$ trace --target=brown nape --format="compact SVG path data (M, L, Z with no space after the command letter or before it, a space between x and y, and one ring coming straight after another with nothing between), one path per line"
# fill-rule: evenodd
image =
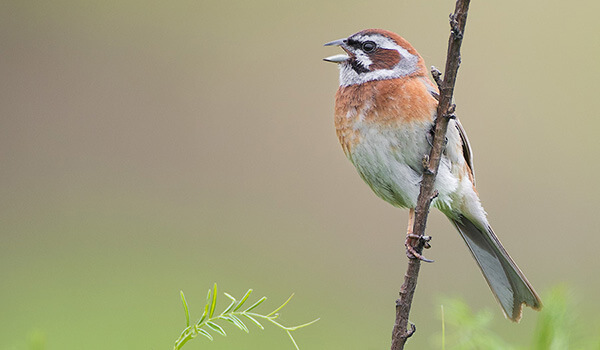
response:
M369 55L373 63L369 68L371 70L388 69L393 69L399 62L401 58L400 54L396 50L384 49L379 49Z

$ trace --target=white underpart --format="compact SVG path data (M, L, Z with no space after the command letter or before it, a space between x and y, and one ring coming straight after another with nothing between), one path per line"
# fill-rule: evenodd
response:
M339 65L340 69L340 86L346 86L364 83L369 81L391 79L397 78L408 75L415 72L418 68L418 56L411 54L404 48L396 44L393 40L381 35L363 35L361 36L354 36L353 39L363 42L371 40L376 43L379 48L386 49L395 50L399 53L401 58L398 64L391 69L381 69L359 74L353 69L349 63L343 63ZM362 50L356 50L350 47L348 49L364 67L369 68L373 62L370 59Z
M363 179L379 197L397 207L412 208L416 207L422 176L423 168L422 161L423 155L429 153L430 147L424 135L428 134L433 122L416 122L405 124L401 127L387 128L365 121L359 113L358 120L353 128L359 132L360 140L348 156L357 169ZM461 146L459 133L454 121L451 121L447 132L448 142L446 152L441 162L435 186L439 193L433 204L450 217L462 214L477 222L487 223L486 214L468 176L459 176L461 168L466 163L459 150Z

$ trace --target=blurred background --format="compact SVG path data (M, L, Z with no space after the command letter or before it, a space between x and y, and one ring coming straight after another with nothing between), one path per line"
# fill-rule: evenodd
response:
M200 317L207 289L218 281L220 290L240 297L248 287L269 298L263 310L276 307L294 291L296 297L283 311L283 324L295 325L320 317L319 323L294 333L301 349L389 349L396 297L407 265L403 246L407 213L379 200L361 180L339 147L333 125L333 97L338 85L338 69L321 58L341 52L321 44L373 26L399 32L417 48L429 65L444 66L453 1L136 1L10 0L0 3L0 324L0 349L27 349L32 339L50 349L170 349L186 323L178 291L185 291L193 318ZM593 327L600 306L597 251L600 217L597 213L599 154L596 82L600 80L599 2L512 1L475 1L471 4L455 96L460 117L474 148L479 191L491 222L506 247L542 295L559 283L575 289L579 303L574 310ZM499 335L526 345L539 314L527 309L519 326L506 321L462 240L442 214L434 212L427 227L434 247L426 255L437 262L423 266L411 317L419 331L410 341L411 348L433 348L440 328L440 297L461 297L475 310L489 308L496 315ZM228 338L196 339L185 346L190 349L293 349L284 332L269 327L264 333L256 328L247 335L231 327Z

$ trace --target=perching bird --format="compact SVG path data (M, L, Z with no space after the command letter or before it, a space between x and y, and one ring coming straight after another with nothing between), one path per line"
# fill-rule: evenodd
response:
M325 58L325 61L338 63L340 71L340 84L335 101L335 125L338 138L347 157L354 165L362 178L378 196L396 207L409 208L409 236L411 228L423 173L423 157L431 152L430 135L436 115L438 90L428 77L424 61L415 49L404 39L395 33L378 29L367 29L340 40L329 42L325 46L340 46L346 53ZM534 289L503 247L489 224L475 188L472 153L467 137L458 119L451 119L447 133L447 144L442 157L435 185L438 195L431 204L446 215L463 237L506 317L517 323L521 317L523 304L538 310L543 306Z

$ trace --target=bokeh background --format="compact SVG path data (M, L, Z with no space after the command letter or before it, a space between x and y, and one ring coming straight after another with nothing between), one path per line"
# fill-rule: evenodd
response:
M321 45L368 27L391 29L409 39L429 64L443 68L449 30L447 20L454 7L453 1L141 1L5 0L0 3L0 325L0 349L27 349L32 341L49 349L170 349L185 324L178 291L185 290L194 319L200 315L207 289L218 281L220 289L240 297L248 287L270 298L264 308L275 307L294 291L297 296L283 312L283 322L292 325L321 317L318 323L295 334L301 349L388 349L396 297L406 266L403 244L407 213L377 199L361 181L337 144L332 118L337 68L320 60L339 51ZM473 1L470 12L456 92L458 113L474 147L479 191L497 234L542 295L558 283L575 289L579 304L573 311L593 325L600 305L598 210L598 132L597 83L600 79L599 2L514 1ZM498 318L496 330L502 336L526 345L538 315L528 308L520 325L505 321L466 247L447 220L437 212L430 217L429 233L434 236L433 249L426 254L437 262L423 267L411 318L419 327L411 348L432 348L441 329L439 296L464 297L475 310L490 308ZM285 333L272 329L245 334L230 327L230 337L193 340L186 349L293 349Z

